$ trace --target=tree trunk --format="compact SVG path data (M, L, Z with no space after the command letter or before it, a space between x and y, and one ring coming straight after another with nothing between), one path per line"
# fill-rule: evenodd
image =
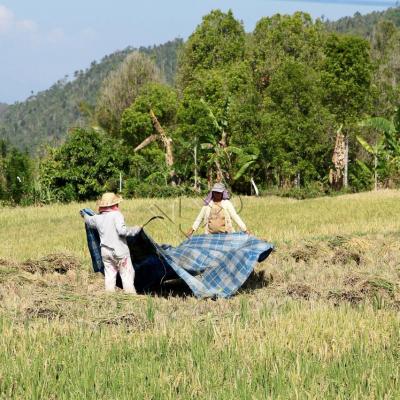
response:
M348 134L345 134L345 150L344 169L344 174L343 185L346 189L348 186L348 167L349 159L348 161L349 155L349 151Z
M378 189L378 176L377 171L378 161L378 157L376 153L374 156L374 188L376 192Z
M335 168L330 170L329 177L330 184L337 190L341 189L343 187L345 174L346 144L345 138L342 132L342 127L341 125L337 132L336 137L336 141L332 159L333 164Z
M224 180L224 174L221 166L218 160L215 160L215 164L217 169L216 176L216 182L223 182Z
M134 152L136 152L140 150L153 142L159 139L159 135L157 134L153 134L148 137L142 142L134 149Z
M297 172L297 173L294 179L294 186L298 188L300 188L301 176L300 172Z
M207 182L208 190L211 190L212 186L213 179L212 176L212 170L210 169L208 169L207 174Z
M174 170L174 160L172 148L172 139L166 135L164 130L158 120L152 109L151 108L150 114L154 127L158 134L165 148L166 163L169 170L169 174L171 179L171 184L175 187L177 180L176 174Z
M253 186L255 193L255 194L258 198L259 194L259 191L257 186L253 178L253 176L250 181L252 186Z
M221 163L219 159L216 159L215 162L217 173L216 181L219 182L229 182L230 180L230 175L229 171L224 171L222 167ZM222 130L221 137L219 141L215 150L217 152L220 154L224 152L228 144L228 139L227 141L228 133L224 130Z
M197 192L199 190L198 183L198 174L197 167L198 169L197 162L197 140L196 138L194 149L194 190Z
M227 146L227 132L224 130L222 130L221 138L219 142L219 145L224 148Z

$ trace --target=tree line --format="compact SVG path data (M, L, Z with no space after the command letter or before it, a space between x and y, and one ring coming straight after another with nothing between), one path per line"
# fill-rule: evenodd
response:
M356 191L382 187L396 187L399 179L399 129L398 118L400 62L398 58L400 32L392 22L383 20L377 23L369 39L330 31L325 23L300 12L261 18L252 33L246 33L242 24L232 13L215 10L206 15L181 48L176 67L177 73L173 83L168 83L162 70L145 53L131 52L119 67L109 73L103 82L94 107L81 108L85 122L77 127L70 126L64 145L46 150L37 165L36 176L41 200L52 201L83 200L96 197L104 190L118 190L122 179L124 193L128 196L147 196L189 194L205 190L214 180L222 180L234 191L244 193L258 190L302 197L342 190Z
M99 62L93 61L87 70L77 70L59 80L48 89L38 93L32 93L26 101L16 103L5 108L0 103L0 138L7 140L18 149L25 151L32 155L40 154L41 148L45 143L55 146L63 143L66 133L71 126L85 126L85 121L83 115L86 109L94 107L103 81L111 71L115 70L123 61L127 55L135 51L143 52L157 64L169 84L173 84L176 70L177 52L182 44L182 39L177 39L158 46L134 48L130 47L103 57Z

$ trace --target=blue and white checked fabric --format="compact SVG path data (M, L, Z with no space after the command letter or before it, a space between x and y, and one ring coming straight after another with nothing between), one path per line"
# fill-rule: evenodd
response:
M92 264L94 272L100 272L104 274L104 266L101 255L100 238L97 229L93 229L89 227L85 224L86 235L88 244L88 246L92 261ZM82 216L85 214L92 216L96 214L94 211L88 208L86 208L79 211Z
M247 279L257 263L265 260L273 250L273 245L244 233L201 235L195 236L185 241L177 247L158 245L142 230L139 235L127 239L131 254L132 262L135 269L135 286L138 291L145 291L160 284L165 280L179 277L185 281L196 297L202 298L211 297L230 297L240 288ZM104 267L101 260L100 243L97 230L86 227L88 245L92 260L94 271L104 273ZM81 211L92 215L92 210L86 209Z
M164 256L169 264L180 277L186 282L197 297L230 297L240 288L247 279L257 263L266 259L273 249L273 245L241 232L229 234L214 234L194 236L175 248L171 248L164 251ZM195 277L193 273L201 273Z

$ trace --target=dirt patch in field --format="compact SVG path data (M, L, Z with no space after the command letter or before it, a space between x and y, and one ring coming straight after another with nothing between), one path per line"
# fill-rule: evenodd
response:
M321 252L318 243L305 243L299 245L291 252L291 256L296 262L300 262L302 261L306 263L313 259L317 258Z
M309 285L306 283L299 283L295 282L297 283L290 283L286 289L286 294L293 298L298 299L302 299L309 300L310 298L318 296L318 292Z
M57 309L53 308L43 307L28 307L25 311L25 316L30 319L43 318L43 319L52 320L61 318L63 315L61 311Z
M364 240L347 238L340 236L336 236L325 241L319 240L302 242L298 244L292 249L287 251L287 253L297 263L304 263L306 264L314 262L322 266L337 265L346 265L352 263L356 265L361 265L364 261L364 254L368 246L368 242Z
M365 260L365 254L370 246L370 242L364 239L360 238L354 238L336 237L328 241L328 245L333 252L331 259L332 264L338 265L339 264L345 265L350 263L354 263L357 265L361 265Z
M331 299L335 305L339 305L342 302L347 302L352 304L356 304L360 302L364 299L362 295L358 292L354 290L335 290L329 292L327 297L330 301Z
M25 308L24 311L25 318L30 319L43 319L52 320L62 318L63 314L60 307L60 304L56 302L43 299L36 299L30 306ZM35 294L38 295L38 293Z
M20 268L25 271L31 273L38 273L42 274L49 273L54 273L65 274L69 271L73 270L77 270L80 266L79 260L73 256L60 253L50 254L37 260L32 260L30 259L24 262L20 266Z
M18 264L16 262L9 260L4 259L0 259L0 267L8 267L13 268L17 267Z
M355 304L365 300L369 300L378 305L383 302L396 303L395 299L395 295L398 288L397 284L381 277L375 276L369 276L369 277L353 274L348 274L343 280L343 289L334 290L329 292L327 298L336 301L334 302L346 301Z
M397 288L397 284L381 277L377 276L371 276L365 277L358 275L354 274L350 274L345 277L343 282L345 286L354 288L365 294L375 294L378 292L386 295L393 298Z
M266 287L272 283L273 281L273 275L267 271L265 270L254 270L250 275L241 288L241 290L246 290L244 291L251 290L260 289Z
M334 252L331 258L331 260L332 264L339 265L344 265L353 262L357 265L360 265L362 261L362 258L360 253L351 249L343 248L339 248L334 250Z
M99 326L121 326L125 327L129 331L141 331L146 329L150 326L150 322L138 316L133 313L129 313L111 317L98 319L95 323Z

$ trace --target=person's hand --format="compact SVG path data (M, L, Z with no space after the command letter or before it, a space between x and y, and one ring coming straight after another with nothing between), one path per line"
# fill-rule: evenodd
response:
M194 231L192 228L187 232L186 236L189 237L191 237L193 235Z
M79 213L82 218L84 218L84 213L81 209L81 211L79 211Z

